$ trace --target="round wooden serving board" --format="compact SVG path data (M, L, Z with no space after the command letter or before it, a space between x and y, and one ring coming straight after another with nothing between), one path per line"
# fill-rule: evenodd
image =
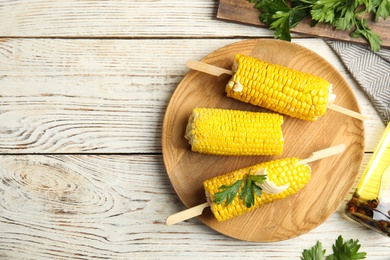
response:
M199 219L214 230L231 237L247 241L268 242L284 240L306 233L324 222L341 204L347 195L360 171L364 150L364 122L330 110L315 122L308 122L284 116L283 132L285 141L284 150L282 156L252 156L246 157L205 155L192 152L190 146L184 136L186 125L194 107L226 108L253 111L265 111L267 110L226 97L224 90L230 76L224 75L217 77L190 70L178 86L173 95L167 108L163 124L162 141L162 148L165 166L172 185L182 202L188 207L193 207L206 201L202 182L206 179L258 163L278 158L291 157L307 158L315 151L342 143L346 145L346 150L341 154L310 163L312 170L312 177L308 185L296 194L287 198L263 206L251 212L224 222L218 222L213 216L209 208L205 209ZM235 53L248 55L323 77L332 83L336 98L335 104L360 113L356 98L346 82L333 66L320 56L305 48L296 44L279 40L263 39L261 40L246 40L223 47L206 56L202 61L222 68L231 69Z

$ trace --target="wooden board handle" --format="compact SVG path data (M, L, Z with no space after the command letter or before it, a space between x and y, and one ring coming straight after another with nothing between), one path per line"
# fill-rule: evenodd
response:
M345 146L344 144L340 144L340 145L333 146L325 149L314 152L311 156L298 162L298 164L304 164L312 162L318 160L334 155L338 154L344 151L345 150Z
M207 202L204 203L191 208L185 210L174 214L168 217L166 221L166 224L169 225L173 225L182 221L201 215L204 209L211 205Z
M216 66L201 62L193 60L189 60L185 63L188 68L196 70L202 72L212 75L217 76L224 74L234 75L233 71L222 68Z

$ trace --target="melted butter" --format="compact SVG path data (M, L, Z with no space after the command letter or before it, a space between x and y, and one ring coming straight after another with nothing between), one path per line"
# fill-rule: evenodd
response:
M276 194L282 192L288 188L289 186L289 184L281 185L283 186L278 186L267 178L263 183L255 183L262 188L263 192L270 194ZM255 173L258 175L265 175L266 173L266 169L262 169L258 171Z

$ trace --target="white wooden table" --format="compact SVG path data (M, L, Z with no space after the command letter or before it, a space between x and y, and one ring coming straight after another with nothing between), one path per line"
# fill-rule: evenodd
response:
M320 239L328 253L338 235L359 240L369 259L390 259L390 240L344 218L341 213L342 207L320 226L304 235L277 243L255 243L236 240L213 231L195 218L173 226L165 226L167 216L185 208L175 193L164 168L161 150L161 128L166 107L173 92L188 70L184 65L187 58L200 59L217 48L248 38L272 38L273 33L264 29L216 20L217 1L203 0L184 1L172 0L150 1L95 1L81 0L61 1L29 0L23 1L9 0L0 2L0 259L181 259L192 258L213 259L217 258L299 259L303 249L311 247ZM364 167L384 130L384 125L370 102L337 57L322 39L297 37L293 41L323 56L339 70L349 83L358 99L363 113L370 117L365 123L366 141Z

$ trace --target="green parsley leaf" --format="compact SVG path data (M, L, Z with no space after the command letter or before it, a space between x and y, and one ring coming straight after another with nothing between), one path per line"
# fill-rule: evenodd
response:
M265 182L263 181L267 179L267 178L265 174L250 174L250 170L249 173L247 176L249 178L253 181L261 184L261 183Z
M378 21L379 19L379 17L381 17L385 20L386 18L390 16L390 1L388 0L376 0L380 3L377 3L377 7L375 15L375 21Z
M261 11L260 17L259 17L262 22L269 26L269 28L275 30L274 37L282 39L282 40L291 41L291 36L290 29L296 27L299 22L305 18L308 14L306 4L304 4L300 1L291 1L293 6L291 7L287 4L285 0L249 0L250 2L255 3L255 7ZM298 2L297 6L293 5Z
M221 189L222 191L215 193L215 197L213 201L218 204L220 204L224 202L226 199L226 205L228 205L232 202L234 198L237 194L240 188L243 181L242 178L241 180L237 180L236 182L229 186L223 185L219 187L220 191Z
M384 19L390 16L390 0L350 0L346 1L334 0L293 0L289 1L281 0L248 0L252 3L255 3L254 7L260 10L260 14L259 19L271 29L275 31L274 37L291 42L291 35L290 30L298 25L301 21L307 17L311 19L311 26L313 27L320 23L332 26L334 29L346 30L350 31L350 36L353 37L365 38L368 42L372 50L378 51L382 42L379 36L368 27L366 21L363 17L367 17L367 14L372 13L377 22L381 16Z
M250 174L250 169L248 173L243 179L238 180L229 186L225 185L221 185L218 189L222 190L214 194L215 197L213 201L218 204L220 204L226 201L226 205L229 205L238 194L239 198L244 201L247 208L249 208L254 205L254 201L255 193L258 197L262 194L262 190L258 183L262 183L266 179L266 175L254 175ZM244 184L241 190L240 189L243 183Z
M262 188L255 183L255 185L253 185L252 189L257 196L261 196L262 192Z
M251 182L249 178L246 178L245 183L245 184L242 189L239 195L243 200L245 204L246 207L249 208L254 204L254 195L253 191L251 187Z
M312 19L322 23L328 24L332 23L337 15L336 11L342 3L344 1L334 0L330 0L328 1L314 1L310 12L311 14Z
M370 29L367 25L366 20L360 19L356 19L355 24L355 30L350 33L351 38L352 37L357 38L361 37L367 39L373 51L379 51L381 46L382 42L379 36Z
M261 187L256 184L259 183L264 183L262 182L266 179L266 175L251 175L249 170L248 176L247 174L244 186L239 195L242 200L243 200L246 207L249 208L253 206L255 202L254 199L254 195L260 196L262 192L262 191Z
M350 240L344 242L342 236L340 235L336 240L334 245L332 246L333 252L334 253L326 258L328 260L354 260L365 259L366 257L366 253L364 252L358 252L361 246L360 245L358 240L354 240L350 239Z
M301 260L321 260L325 259L325 254L326 250L324 249L322 249L322 245L321 242L317 241L317 243L313 247L309 249L305 249L302 253L302 255Z
M334 253L325 257L326 250L322 248L322 244L318 241L312 248L303 250L301 260L356 260L363 259L367 256L365 252L358 252L360 248L360 245L357 240L353 240L351 239L345 242L343 240L341 234L336 240L332 248Z
M336 29L347 30L351 29L354 23L355 18L356 20L355 10L356 6L352 4L348 6L344 6L344 8L337 17L332 24Z

